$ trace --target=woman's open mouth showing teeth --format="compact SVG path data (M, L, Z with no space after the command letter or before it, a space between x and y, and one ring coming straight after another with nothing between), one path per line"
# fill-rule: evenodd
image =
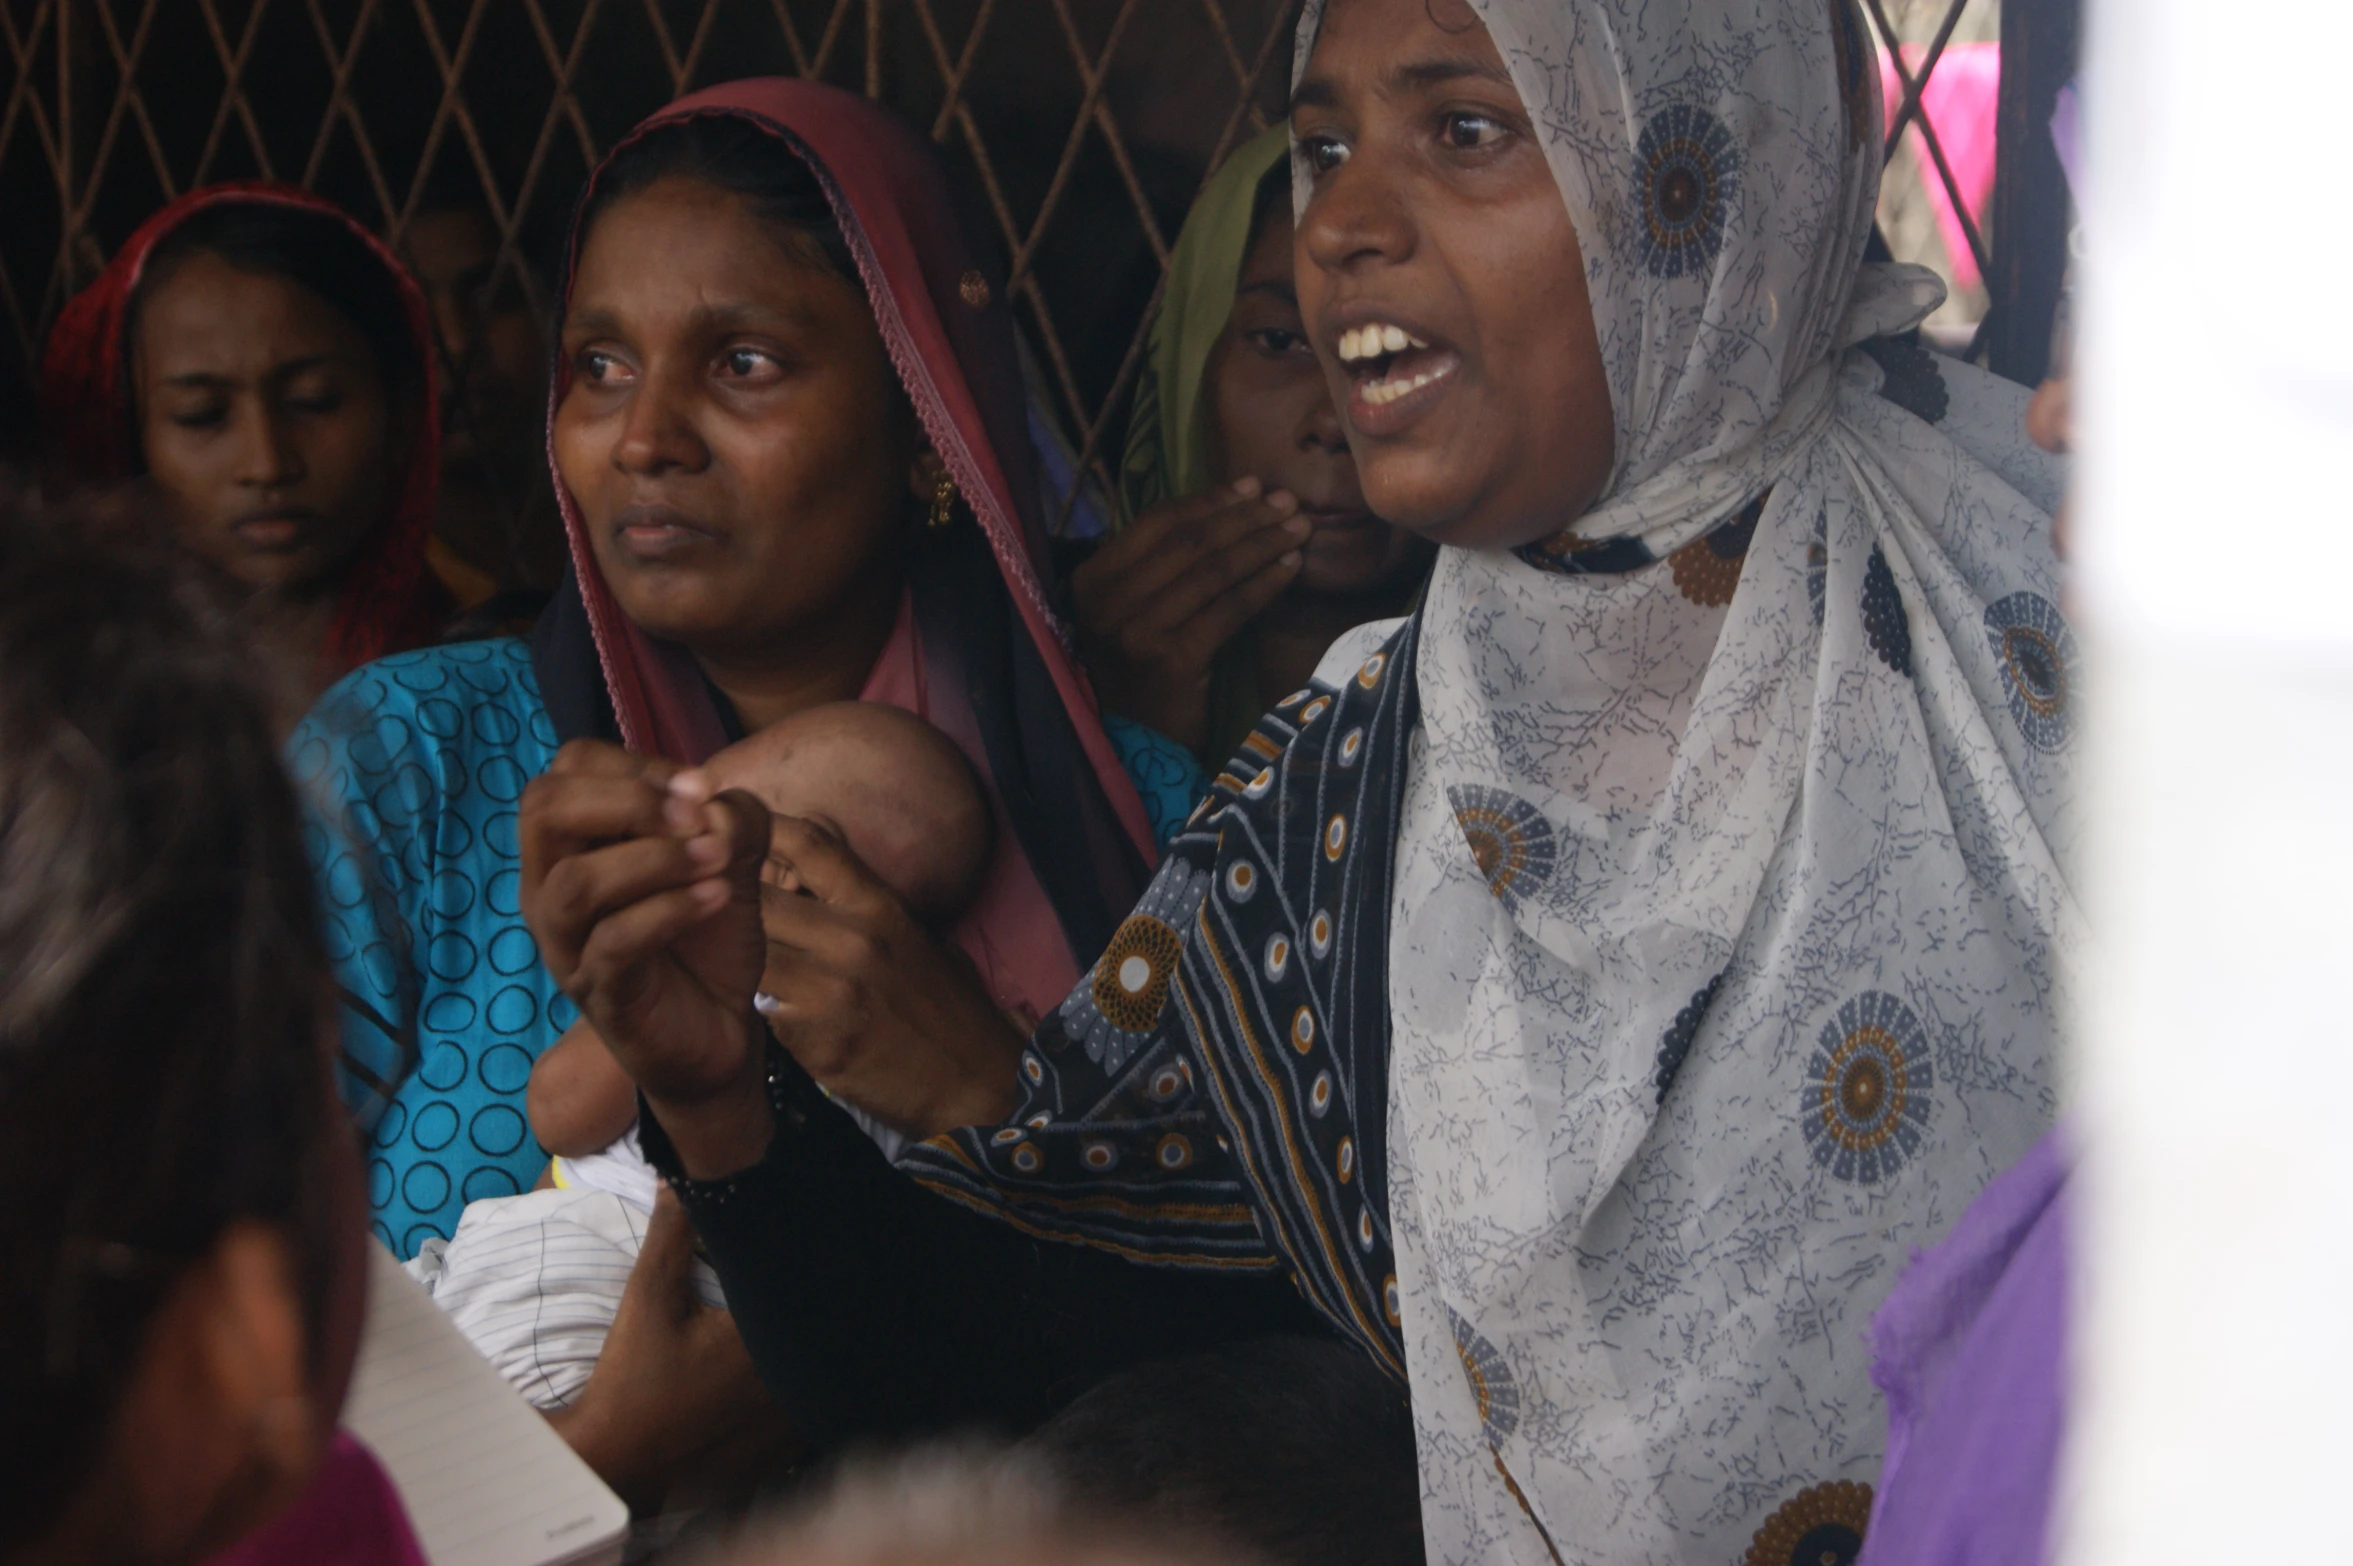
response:
M1372 323L1342 333L1338 354L1344 363L1402 353L1410 349L1426 349L1429 344L1392 324Z
M1348 329L1341 336L1336 354L1351 376L1352 400L1364 411L1382 409L1450 377L1460 366L1460 356L1449 350L1437 348L1395 324L1375 322Z

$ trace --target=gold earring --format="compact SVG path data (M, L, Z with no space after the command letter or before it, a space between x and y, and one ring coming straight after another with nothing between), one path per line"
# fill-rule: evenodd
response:
M932 500L928 518L928 526L934 530L946 528L953 519L953 508L957 495L957 487L951 474L943 467L940 473Z

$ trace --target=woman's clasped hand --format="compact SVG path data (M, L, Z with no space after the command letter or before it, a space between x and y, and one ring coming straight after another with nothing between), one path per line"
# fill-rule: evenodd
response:
M745 792L711 796L697 773L594 741L575 741L526 790L522 813L522 905L544 961L666 1123L699 1128L680 1144L737 1155L736 1166L756 1159L766 1141L754 996L765 960L758 868L767 850L767 811Z
M1020 1043L962 955L932 937L848 848L817 824L771 814L746 790L713 793L703 773L592 741L575 741L525 793L522 811L524 913L549 968L652 1104L696 1178L712 1178L758 1160L767 1136L762 1040L772 1032L817 1082L901 1130L920 1135L1002 1116L1013 1096L1003 1063ZM787 891L761 878L761 865L778 850L793 862L803 890Z
M548 1416L550 1423L634 1510L647 1511L726 1491L778 1469L802 1445L765 1394L729 1314L698 1299L690 1283L695 1235L675 1197L661 1192L646 1228L644 1244L629 1274L598 1368L573 1404ZM683 1496L671 1494L680 1474L689 1484Z
M1015 1099L1014 1061L1024 1036L993 1002L964 951L933 936L849 847L812 820L777 816L770 826L770 849L789 858L802 890L763 883L760 889L766 952L761 1009L770 1030L817 1083L905 1135L919 1139L962 1126L994 1123L1011 1112Z

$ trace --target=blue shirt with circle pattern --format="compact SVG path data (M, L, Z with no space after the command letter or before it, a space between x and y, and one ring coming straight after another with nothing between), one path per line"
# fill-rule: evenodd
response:
M306 841L322 895L323 933L344 999L339 1085L367 1140L369 1199L376 1236L404 1260L432 1238L452 1235L465 1202L529 1190L546 1160L525 1119L525 1091L532 1063L578 1015L542 965L520 912L519 802L526 783L550 764L559 745L523 639L505 638L420 649L364 665L329 690L289 740L289 764L306 806ZM1143 797L1156 839L1167 842L1203 791L1202 773L1188 751L1141 725L1108 718L1104 726Z

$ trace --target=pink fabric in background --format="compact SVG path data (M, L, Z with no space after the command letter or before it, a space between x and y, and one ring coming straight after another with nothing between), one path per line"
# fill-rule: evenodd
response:
M1922 103L1971 215L1981 235L1996 169L1997 111L2000 69L1998 42L1948 44L1922 93ZM1966 288L1978 285L1981 275L1965 232L1925 143L1914 126L1906 129L1952 268L1953 281ZM1880 57L1886 129L1891 129L1902 102L1902 86L1893 61L1883 50ZM1920 45L1905 45L1905 66L1916 71L1926 52Z
M347 1431L338 1430L309 1489L285 1514L230 1549L212 1558L205 1566L427 1566L395 1486L371 1452Z

